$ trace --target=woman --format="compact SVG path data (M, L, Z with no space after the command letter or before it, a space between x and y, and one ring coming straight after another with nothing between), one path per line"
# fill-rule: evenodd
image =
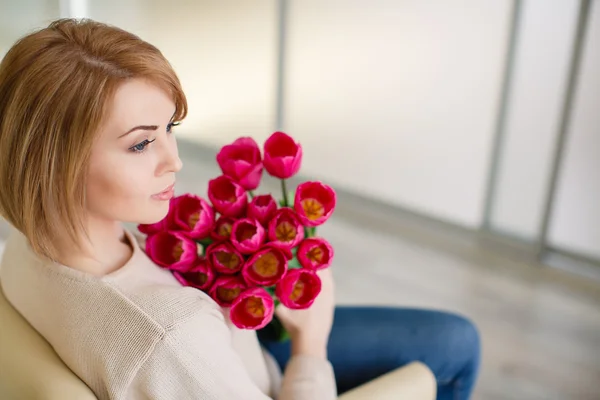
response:
M178 78L161 53L153 46L125 31L99 23L64 19L19 40L0 63L0 212L17 230L6 245L0 276L5 295L17 310L48 340L62 360L102 399L309 399L327 399L414 360L424 361L437 375L440 399L467 399L472 391L479 364L479 340L475 327L463 318L439 312L380 308L334 308L332 276L328 270L321 273L323 292L309 310L277 309L277 314L292 337L288 344L259 341L255 332L236 329L219 306L199 290L182 287L170 273L152 263L141 250L132 233L124 229L121 222L150 224L162 220L168 211L168 199L172 196L176 173L182 168L172 128L185 118L188 106Z

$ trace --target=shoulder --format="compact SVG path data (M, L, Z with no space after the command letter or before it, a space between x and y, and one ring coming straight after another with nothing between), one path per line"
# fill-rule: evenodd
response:
M204 313L221 313L221 309L216 302L205 293L197 289L183 286L174 278L171 272L159 267L144 253L144 236L135 231L126 231L135 249L134 254L126 267L118 273L103 279L106 284L111 287L123 297L132 302L144 316L151 319L166 330L171 329L186 320L196 315Z
M126 293L121 293L118 288L113 288L120 292L121 296L126 297L138 310L141 316L150 319L156 324L166 331L172 330L179 325L184 324L190 320L205 315L223 320L223 315L222 310L219 305L206 294L194 288L171 285L144 285Z

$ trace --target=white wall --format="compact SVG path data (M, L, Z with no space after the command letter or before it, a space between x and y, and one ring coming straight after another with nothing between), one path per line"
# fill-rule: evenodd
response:
M88 10L91 18L111 23L132 31L159 48L173 65L181 80L189 102L189 115L177 131L178 135L209 145L222 145L240 136L249 135L259 139L266 138L272 131L275 119L275 90L277 13L276 0L255 0L251 1L227 0L176 0L149 3L143 0L89 0Z
M284 114L285 129L302 141L306 151L303 173L318 176L337 186L359 191L368 196L467 226L476 227L481 223L491 147L499 100L505 53L509 34L511 1L425 1L297 0L290 2L287 49Z
M0 0L0 60L16 40L36 29L47 26L50 22L60 16L60 11L58 2L54 0L22 0L18 1L12 0Z
M552 166L553 157L561 120L561 115L576 27L579 0L524 0L518 30L513 76L509 88L508 106L496 186L496 194L490 219L491 226L495 229L522 238L535 240L540 230Z
M284 114L284 129L301 141L305 149L304 174L319 177L337 187L360 191L371 197L470 227L477 227L481 224L491 148L500 94L512 3L501 0L482 2L475 0L436 1L360 0L290 0L287 27ZM209 145L222 145L241 135L251 135L261 142L274 128L277 40L277 5L275 0L249 2L176 0L167 7L148 7L138 0L100 2L92 0L89 7L91 17L116 24L139 34L162 49L180 75L190 102L190 114L178 132L185 137Z
M576 94L573 106L573 112L568 134L551 221L549 235L549 243L554 247L585 255L600 260L600 1L593 1Z

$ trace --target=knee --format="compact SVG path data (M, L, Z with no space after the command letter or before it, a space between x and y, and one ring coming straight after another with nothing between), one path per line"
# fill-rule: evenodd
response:
M457 314L449 314L448 318L451 329L454 333L465 341L473 344L473 345L477 344L478 345L480 341L480 337L478 329L474 323L468 318Z
M469 398L469 394L474 387L479 371L481 360L481 341L479 331L475 324L469 318L454 314L447 314L446 317L447 347L449 358L453 363L454 371L451 375L452 389L455 398L459 392L463 394L457 398Z
M459 351L464 359L468 362L474 364L474 366L479 364L481 349L481 340L479 331L475 324L468 318L455 314L447 314L446 321L446 327L445 331L448 336L447 339L453 348L452 350L456 355L455 351Z

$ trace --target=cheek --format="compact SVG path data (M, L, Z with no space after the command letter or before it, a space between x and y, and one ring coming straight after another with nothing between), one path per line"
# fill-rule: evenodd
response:
M153 168L142 160L135 160L136 155L131 155L132 160L111 160L106 162L91 164L88 179L87 192L88 206L90 211L119 219L129 216L138 212L143 212L144 205L149 201L149 197L152 193L153 173Z

